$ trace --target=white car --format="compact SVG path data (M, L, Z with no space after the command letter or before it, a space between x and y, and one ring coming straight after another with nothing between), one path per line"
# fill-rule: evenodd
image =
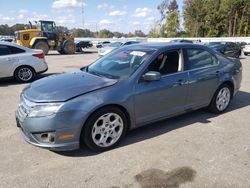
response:
M125 42L113 42L110 44L104 47L99 49L98 52L99 56L103 56L109 53L115 49L120 48L118 47L129 45L136 44L140 43L137 41L129 41Z
M244 46L246 47L243 48L243 52L245 56L246 55L250 54L250 43Z
M100 48L99 48L98 52L99 56L103 56L109 53L115 49L116 49L123 45L123 43L121 42L114 42L104 47Z
M48 66L45 60L45 57L42 50L37 50L31 49L18 45L14 43L6 42L0 42L0 78L3 78L14 77L17 81L22 82L29 82L33 80L37 74L45 72L48 70Z

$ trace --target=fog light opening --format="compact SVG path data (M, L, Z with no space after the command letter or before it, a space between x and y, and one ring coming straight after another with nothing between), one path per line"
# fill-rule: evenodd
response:
M55 136L53 132L51 133L44 133L40 134L40 137L41 141L46 142L50 142L51 143L55 141Z

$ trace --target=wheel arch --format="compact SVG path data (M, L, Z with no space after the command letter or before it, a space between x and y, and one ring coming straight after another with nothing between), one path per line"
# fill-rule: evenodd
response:
M80 139L81 142L81 138L83 134L84 128L85 125L93 114L98 111L104 108L113 107L115 107L121 110L125 115L127 119L128 123L127 130L130 130L131 126L131 116L128 111L125 107L119 104L105 104L107 105L100 106L95 109L89 113L86 119L81 128Z
M49 46L48 42L46 37L35 37L31 39L30 44L31 47L34 48L35 44L40 41L46 42L48 45Z
M18 68L23 67L27 67L31 68L34 72L36 74L37 73L34 67L33 67L29 65L19 65L16 67L15 68L12 74L14 78L15 76L15 74Z

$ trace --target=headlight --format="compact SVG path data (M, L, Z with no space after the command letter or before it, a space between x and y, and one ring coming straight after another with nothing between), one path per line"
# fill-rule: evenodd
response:
M58 112L58 111L62 105L62 103L53 103L49 104L41 104L32 106L32 107L29 112L28 115L28 117L40 117L49 116L54 114Z

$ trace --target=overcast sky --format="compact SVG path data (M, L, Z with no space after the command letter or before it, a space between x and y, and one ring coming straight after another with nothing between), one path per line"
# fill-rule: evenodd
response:
M159 19L160 15L156 8L163 0L90 0L17 0L0 0L1 9L0 14L0 24L7 24L12 25L16 23L26 23L30 20L36 20L40 19L51 20L55 20L58 25L66 26L69 28L83 28L82 9L82 4L84 7L84 27L94 31L106 28L110 30L128 33L130 31L132 32L137 29L141 29L142 31L147 33L151 27L154 21ZM177 0L179 5L180 10L182 7L182 0Z

